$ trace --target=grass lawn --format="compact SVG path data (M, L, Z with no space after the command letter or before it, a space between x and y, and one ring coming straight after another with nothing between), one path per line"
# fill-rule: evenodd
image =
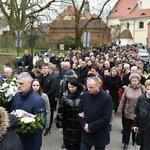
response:
M17 57L17 49L15 48L1 48L0 46L0 53L13 53L14 58ZM41 54L41 50L45 50L43 49L33 49L33 54L37 52L37 53ZM61 51L59 51L55 49L56 50L51 50L51 53L53 53L57 54ZM18 53L19 51L19 56L23 56L24 54L24 52L19 50ZM30 53L31 51L31 49L27 49L29 50ZM62 50L62 52L63 52L63 51Z
M16 48L1 48L0 46L0 75L3 71L3 64L10 63L12 68L15 68L15 65L14 65L16 61L16 59L15 59L17 56L17 52ZM33 49L33 53L39 52L37 53L41 54L41 50L43 49ZM63 52L65 51L51 50L51 54L52 53L58 54L59 52ZM21 58L24 54L24 52L19 51L19 56L21 56ZM27 49L29 50L30 53L31 51L31 49ZM65 52L66 54L66 51Z

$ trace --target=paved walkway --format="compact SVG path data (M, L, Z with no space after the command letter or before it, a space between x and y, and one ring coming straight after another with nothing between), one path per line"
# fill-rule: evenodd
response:
M116 112L114 120L112 127L111 136L111 140L110 144L106 147L106 150L122 150L123 144L121 143L122 139L121 128L122 127L121 124L121 118L118 112L117 114ZM63 150L59 147L61 147L62 141L62 136L58 131L58 130L55 126L55 124L53 124L52 131L53 132L49 135L45 137L43 137L43 146L41 150ZM138 145L136 149L135 149L134 145L133 147L131 141L130 144L128 148L128 150L140 150L139 149Z

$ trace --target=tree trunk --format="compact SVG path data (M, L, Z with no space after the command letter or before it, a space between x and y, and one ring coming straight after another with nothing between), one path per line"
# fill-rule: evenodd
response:
M77 48L81 47L81 40L82 32L80 28L80 18L79 14L76 14L75 27L75 40L76 48L79 49Z
M80 46L81 49L81 35L77 33L76 32L75 39L76 41L75 42L77 50Z

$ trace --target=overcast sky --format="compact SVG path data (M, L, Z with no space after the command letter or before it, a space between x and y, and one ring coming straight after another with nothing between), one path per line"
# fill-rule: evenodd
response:
M53 12L49 10L47 10L39 14L43 17L38 16L40 17L37 18L37 22L39 19L39 21L50 22L58 16L58 14L62 12L65 8L66 7L61 6L61 9L60 6L56 6L57 5L53 6L50 6L54 8L54 6L57 11L57 13L55 12ZM90 10L91 14L99 14L99 12L97 12L101 10L101 8L106 0L88 0L90 5ZM103 13L101 17L104 19L106 18L108 14L112 9L116 3L118 1L116 0L110 0L109 4L108 2ZM79 4L83 1L79 0L74 0L77 1ZM47 1L43 0L42 0L42 5ZM3 1L5 0L1 0ZM46 14L48 15L45 15Z
M101 8L106 0L88 0L90 5L90 10L91 14L99 14L99 12L97 12L101 10ZM60 14L65 8L65 7L61 5L61 7L58 7L57 12L57 13L54 11L46 11L46 14L50 14L50 18L48 17L42 17L42 21L40 18L39 21L46 22L50 22L58 16L58 14ZM110 0L109 4L108 2L107 5L105 7L104 12L103 12L101 17L104 19L106 19L106 17L107 17L109 13L112 9L118 0ZM80 0L75 0L78 1L78 2L80 5L82 1ZM55 8L57 8L56 5ZM44 12L43 13L44 15Z

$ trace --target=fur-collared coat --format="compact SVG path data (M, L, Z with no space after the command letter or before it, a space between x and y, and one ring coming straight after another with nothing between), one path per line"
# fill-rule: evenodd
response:
M3 150L23 150L23 146L21 141L19 137L15 131L15 130L18 125L18 120L14 115L8 114L6 110L2 107L0 107L0 149Z

